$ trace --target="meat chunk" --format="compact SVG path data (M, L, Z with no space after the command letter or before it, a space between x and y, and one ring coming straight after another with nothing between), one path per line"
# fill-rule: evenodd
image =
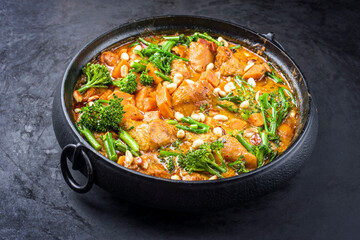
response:
M140 121L128 120L121 125L125 128L129 128L133 126L133 128L128 132L133 139L138 143L141 151L147 151L152 150L171 143L176 140L176 128L172 125L169 124L163 120L159 119L155 119L149 123L142 122Z
M174 77L175 74L178 73L182 74L183 78L186 79L190 77L191 76L189 71L184 61L176 59L172 62L171 76Z
M176 139L176 128L172 125L171 125L164 121L165 120L156 119L150 123L150 144L152 149L167 145L175 141Z
M244 70L244 65L245 67L246 63L242 63L233 53L229 48L221 46L217 50L216 58L215 63L215 67L219 69L221 74L225 76L235 75L238 74L242 75Z
M119 59L119 56L111 52L107 51L105 52L103 52L100 57L100 64L107 64L109 66L115 66L117 63Z
M191 143L198 139L203 140L205 142L212 142L219 138L215 136L212 132L212 131L207 132L209 133L202 134L198 134L190 132L186 132L186 134L184 140L187 141L191 142Z
M129 131L128 130L129 135L139 144L139 147L141 151L149 151L150 149L150 127L148 123L141 122L141 121L128 120L121 124L126 129L133 127L134 128Z
M186 115L186 116L191 115L192 112L199 109L201 105L207 103L208 105L214 96L213 93L214 88L210 85L208 81L202 80L192 84L188 84L184 83L176 89L172 96L172 102L174 110L182 113Z
M243 145L236 139L235 138L230 136L231 135L224 135L220 140L224 141L224 147L221 151L221 153L224 159L228 161L234 162L235 161L240 157L238 156L244 156L245 164L246 168L252 169L257 167L257 160L255 156L247 151Z
M189 51L189 59L191 67L197 72L201 72L205 70L207 65L212 62L214 61L214 56L210 50L208 42L205 40L200 38L197 42L191 42L189 48L188 53Z

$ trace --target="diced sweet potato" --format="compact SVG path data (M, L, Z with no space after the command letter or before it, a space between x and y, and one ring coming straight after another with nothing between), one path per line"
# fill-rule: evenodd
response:
M113 92L113 94L111 94L108 98L109 101L110 99L114 98L114 95L115 95L119 98L123 98L122 103L124 105L130 104L135 105L135 103L134 96L130 94L117 90Z
M129 68L127 69L130 69L130 66L128 62L124 60L120 60L122 61L117 65L116 66L113 70L112 73L112 77L115 78L119 78L123 77L121 75L121 67L125 65Z
M236 118L235 118L228 120L228 124L229 128L233 129L234 130L240 130L244 128L247 124L247 122Z
M150 62L147 66L146 70L148 71L148 75L153 77L154 79L155 84L158 84L162 82L162 78L161 78L155 74L155 71L158 70L156 67L154 67Z
M156 102L159 109L164 118L173 118L173 112L171 108L172 104L171 103L171 98L169 93L166 87L165 87L160 84L159 84L157 88Z
M112 93L113 92L109 89L107 90L101 94L99 98L105 100L109 99L108 98Z
M125 156L120 156L118 159L117 163L121 165L124 165L125 160Z
M265 63L261 63L263 64L255 64L247 70L243 76L244 79L252 78L256 80L260 79L266 72L267 67L266 69L267 64Z
M156 100L153 98L145 98L143 102L144 107L144 111L151 111L156 110L157 106L156 104Z
M144 99L148 96L149 92L149 89L147 87L143 87L141 90L137 91L135 95L135 99L136 107L138 107L140 110L144 110Z
M277 131L279 135L283 142L284 141L291 141L292 138L294 134L294 129L292 128L287 124L283 124L278 127Z
M248 121L251 125L258 127L263 125L264 124L263 120L262 115L261 113L254 113L249 116Z
M123 116L124 116L123 120L125 121L129 119L136 120L143 120L144 118L144 116L140 110L135 106L131 104L127 104L126 106L125 104L123 108L124 112L125 112Z
M207 80L213 87L217 87L219 85L220 81L216 76L213 70L210 70L203 72L201 75L199 80Z

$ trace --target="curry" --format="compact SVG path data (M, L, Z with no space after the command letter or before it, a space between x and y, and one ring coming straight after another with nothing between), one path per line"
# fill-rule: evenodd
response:
M229 42L222 37L216 39L206 33L196 33L191 35L177 34L171 36L161 35L142 38L103 52L85 66L73 93L73 114L77 129L98 152L121 165L133 170L149 175L176 180L211 180L243 174L268 164L287 149L293 140L298 123L296 100L288 83L279 70L261 56L261 51L256 53L240 45Z

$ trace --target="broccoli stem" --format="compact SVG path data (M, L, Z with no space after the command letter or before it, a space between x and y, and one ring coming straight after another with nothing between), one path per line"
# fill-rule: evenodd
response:
M236 45L238 46L229 47L229 49L237 49L241 48L241 45Z
M266 75L273 79L276 83L283 83L283 80L280 78L275 74L273 66L271 64L267 64L269 65L271 69L271 74L270 72L266 72Z
M215 42L218 46L223 46L223 43L219 41L218 41L210 36L206 34L198 33L198 32L194 34L195 36L195 34L199 37L209 41Z
M149 42L142 38L139 38L139 40L145 44L145 45L150 46L156 49L156 51L163 53L168 56L174 57L174 58L183 60L184 61L188 62L189 60L185 58L182 58L168 51L166 51L160 48L155 44Z
M248 87L251 92L254 92L254 90L252 86L241 77L242 76L237 75L235 78L235 83L236 81L239 85L239 81L240 82L244 84Z
M252 145L246 141L244 137L243 138L242 134L237 134L236 137L239 142L247 149L247 151L254 154L254 149L253 145Z
M169 124L173 125L178 123L178 121L174 120L169 119L171 120L166 120L168 124Z
M171 78L162 73L162 72L155 70L155 74L163 79L163 80L168 81L172 83L173 82Z
M130 67L132 67L134 72L142 72L146 70L146 66L140 63L136 62L133 61L130 65Z
M166 41L162 46L162 50L169 52L171 52L171 50L176 44L176 42L174 41Z
M134 150L129 147L124 143L120 140L116 140L115 143L115 148L120 151L124 153L127 151L125 150L129 150L132 154L134 157L138 157L140 155L134 151Z
M102 147L99 143L95 138L92 132L87 128L83 126L82 125L80 129L80 127L77 123L76 126L76 127L80 133L84 136L93 148L97 150L100 150Z
M119 134L119 138L125 142L133 151L138 152L139 152L139 146L135 140L125 131L124 130L120 130Z
M180 153L169 151L161 150L159 156L162 157L176 156L180 155Z
M177 128L191 132L198 133L196 134L201 134L206 133L206 130L204 129L194 129L187 126L177 125L174 126L177 127Z
M296 106L296 100L292 93L287 89L282 87L280 87L279 90L280 95L283 100L286 100L284 92L286 92L286 93L291 99L294 105L295 104Z
M182 122L184 122L190 124L195 124L201 128L206 130L206 132L208 132L210 128L210 126L197 121L190 117L183 117L181 118Z
M106 132L105 139L104 137L103 141L107 156L110 160L115 161L117 160L117 155L115 151L114 142L113 137L112 139L112 135L109 131L107 134Z
M219 150L215 150L217 151L214 151L216 155L220 160L223 168L226 169L226 164Z
M260 105L261 113L263 120L264 124L264 128L266 132L269 132L267 121L266 119L265 110L269 108L268 93L265 93L259 97L259 101Z
M276 130L278 126L277 120L278 118L277 104L276 102L272 104L271 103L272 115L271 121L270 124L270 129L269 133L271 136L275 136L276 132Z

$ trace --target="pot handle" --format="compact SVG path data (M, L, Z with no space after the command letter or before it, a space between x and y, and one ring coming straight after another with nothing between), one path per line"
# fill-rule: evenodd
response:
M284 47L275 39L275 33L271 32L263 34L260 34L260 35L265 38L269 40L273 43L283 51L285 51Z
M88 156L85 151L87 148L79 142L77 145L73 144L69 144L64 147L61 154L60 163L62 174L66 182L70 188L76 192L81 193L85 193L89 191L92 187L94 182L94 173L92 164ZM81 165L79 156L81 153L81 157L85 163L86 167L86 172L87 182L83 185L78 184L70 172L67 162L68 158L72 163L72 170L79 170Z

